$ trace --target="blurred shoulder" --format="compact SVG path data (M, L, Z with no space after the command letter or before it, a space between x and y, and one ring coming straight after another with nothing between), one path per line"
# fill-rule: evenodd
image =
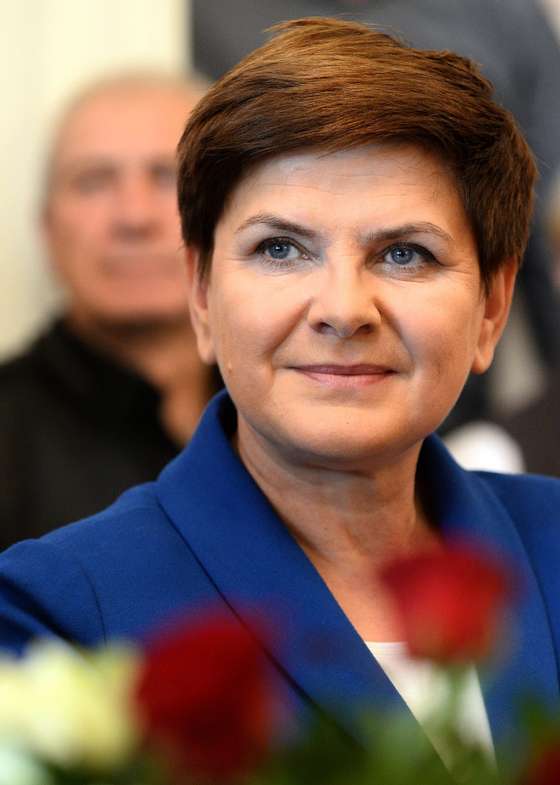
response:
M8 393L19 388L23 385L27 385L33 379L36 374L35 352L33 346L27 350L19 354L9 358L0 363L0 398L3 398Z
M49 387L44 356L48 356L49 348L55 339L56 329L52 327L39 335L24 349L0 362L0 413L14 414L11 406L15 405L19 411L38 400L42 400L46 391Z
M23 434L34 439L48 400L45 390L45 386L33 346L29 350L0 363L0 470L3 476L3 487L1 496L5 496L8 489L18 487L21 483L20 475L24 470L21 457L26 441Z

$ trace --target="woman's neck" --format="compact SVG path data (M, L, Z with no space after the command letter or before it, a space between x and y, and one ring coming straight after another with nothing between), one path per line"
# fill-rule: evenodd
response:
M294 463L285 459L281 452L272 449L241 424L236 445L244 464L293 536L315 567L353 624L363 637L369 640L393 640L399 637L391 603L377 577L380 568L391 558L438 545L438 537L425 512L415 482L419 445L388 465L358 469L329 468L314 461Z
M384 465L357 467L330 467L327 461L312 458L294 461L259 437L240 421L236 447L246 467L301 546L314 557L326 562L339 562L342 554L349 558L361 556L377 560L396 551L408 551L427 538L431 531L416 488L416 469L420 445L415 446L403 455Z

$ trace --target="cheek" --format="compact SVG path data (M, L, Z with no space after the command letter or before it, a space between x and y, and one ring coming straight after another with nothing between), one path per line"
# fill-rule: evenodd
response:
M67 213L58 218L55 229L51 232L51 246L58 256L74 258L78 250L86 255L91 254L91 250L95 247L98 221L95 215L90 215L88 219L74 212Z
M252 372L262 339L262 332L259 328L260 323L255 317L254 311L258 309L256 303L250 300L246 302L236 291L221 287L219 291L213 290L208 302L210 334L216 356L224 380L227 385L235 379L247 378L247 371Z
M298 311L293 293L289 293L286 287L276 286L273 279L247 281L240 278L224 278L218 291L214 290L209 303L211 326L216 351L221 362L234 373L237 367L242 367L249 376L272 364L276 350L288 339L298 321Z
M181 245L181 230L180 217L178 212L175 198L160 202L155 213L159 224L168 235L178 236L179 240L179 245Z
M450 371L456 369L457 374L462 377L470 371L482 319L481 308L477 300L463 296L434 297L426 299L420 307L411 305L403 310L402 329L401 333L414 362L432 372L436 377L449 378Z
M61 241L70 242L77 246L84 246L86 249L104 236L109 223L107 205L94 200L88 203L78 202L62 205L55 215L54 223Z

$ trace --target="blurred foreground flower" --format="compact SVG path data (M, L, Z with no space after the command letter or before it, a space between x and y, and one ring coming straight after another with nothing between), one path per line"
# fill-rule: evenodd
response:
M19 746L0 739L0 785L56 785L43 764Z
M229 782L243 775L261 761L270 742L274 712L274 692L263 650L232 614L213 613L171 631L148 648L136 691L137 703L147 736L161 744L172 763L206 781Z
M355 723L345 725L353 706L305 712L288 728L278 710L281 696L264 650L233 614L213 610L170 627L140 655L115 646L86 654L61 642L35 643L21 660L0 658L0 785L448 785L455 782L476 785L560 785L560 717L548 715L538 702L518 723L527 733L529 753L523 748L499 750L499 759L511 762L503 780L499 780L494 760L478 739L463 734L456 719L466 676L477 678L471 662L487 653L498 628L499 613L511 593L512 581L506 570L493 558L469 546L455 547L393 562L382 574L402 613L403 625L412 653L431 660L447 685L445 700L421 720L424 733L405 709L355 706ZM257 630L259 640L269 640L263 620Z
M521 781L520 785L556 785L560 784L560 737L553 741L542 747L531 762Z
M457 544L440 550L399 558L388 564L381 572L381 578L394 599L411 656L443 663L463 662L482 659L490 653L500 627L501 614L513 591L513 578L503 564L490 554L466 544Z
M59 767L82 767L94 770L109 770L122 766L136 748L138 736L129 711L129 693L137 672L137 658L130 649L114 647L95 654L84 653L59 642L45 642L29 646L26 657L22 661L6 658L0 659L0 738L4 745L5 756L10 742L29 751L38 758Z

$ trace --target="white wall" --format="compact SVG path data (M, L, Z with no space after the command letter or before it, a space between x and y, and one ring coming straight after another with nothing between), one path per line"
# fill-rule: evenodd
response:
M159 67L169 70L183 70L188 64L187 26L189 17L187 0L1 0L0 47L0 89L2 112L0 145L0 356L18 349L45 319L55 300L54 288L49 284L36 231L35 209L45 147L53 121L66 98L84 83L114 69L134 67Z

